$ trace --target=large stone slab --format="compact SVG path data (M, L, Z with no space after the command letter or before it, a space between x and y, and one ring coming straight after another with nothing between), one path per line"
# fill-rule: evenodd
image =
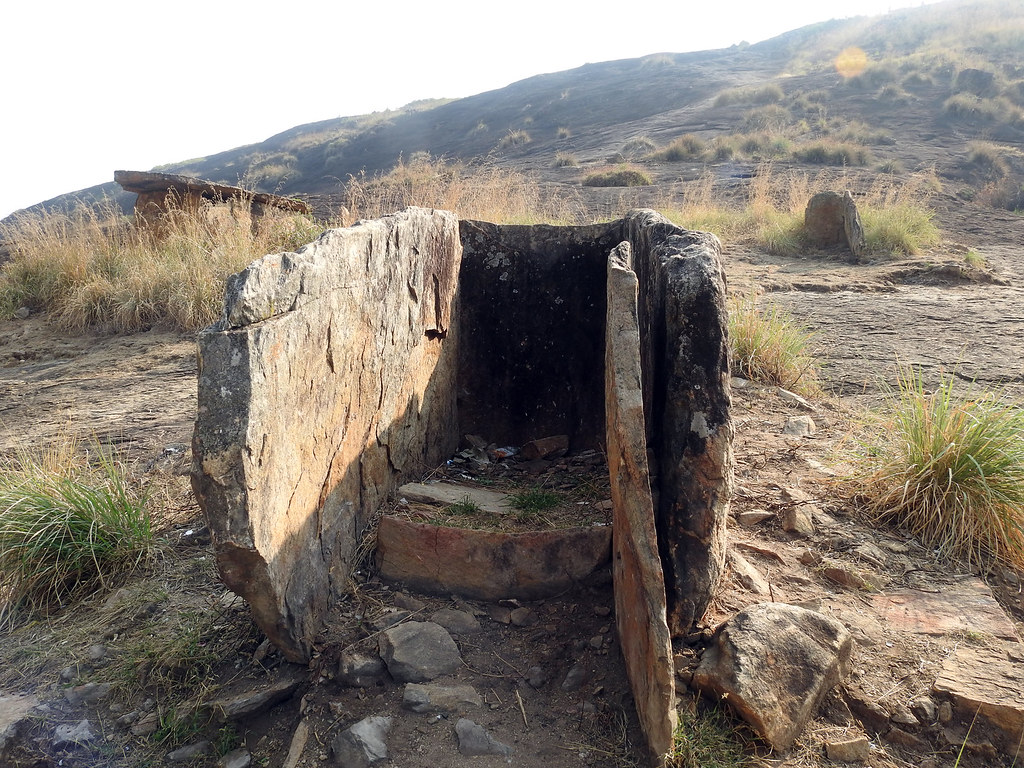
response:
M265 256L228 281L224 318L200 334L199 404L194 440L193 488L209 522L221 576L226 585L248 601L258 624L290 661L305 662L332 596L344 589L367 521L382 499L403 479L441 461L455 448L455 354L458 330L453 313L461 253L457 221L451 213L412 208L402 213L328 232L297 252Z
M585 582L598 569L607 563L610 555L611 527L604 526L537 531L516 534L436 526L385 515L380 520L377 535L376 565L383 579L404 584L417 591L445 595L453 593L484 600L497 600L506 598L537 599L557 594Z
M951 700L960 717L966 722L970 722L976 714L1003 731L1005 752L1008 757L1018 757L1017 752L1024 734L1024 647L1019 642L997 644L993 647L960 645L945 660L933 687L935 693Z
M411 501L417 501L431 504L450 505L467 500L481 510L498 515L503 515L511 513L511 506L507 495L494 491L449 483L407 483L398 488L398 494Z
M917 634L940 635L961 632L979 633L1006 640L1018 641L1015 628L995 599L991 590L980 578L972 577L947 585L942 585L941 591L931 592L909 589L873 595L871 598L874 610L889 629Z
M632 251L626 241L613 250L608 261L606 353L605 374L607 449L613 506L613 572L617 627L623 656L648 750L655 765L663 765L672 745L676 723L674 677L671 638L667 622L665 588L655 527L648 462L640 353L640 334L637 304L638 280L632 269Z
M812 716L828 691L847 675L854 640L841 622L800 607L778 603L759 603L740 611L717 630L694 675L693 682L701 690L722 698L776 750L787 750Z

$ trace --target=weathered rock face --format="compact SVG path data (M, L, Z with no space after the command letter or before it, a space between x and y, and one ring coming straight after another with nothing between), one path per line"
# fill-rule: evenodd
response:
M751 606L732 617L717 630L712 644L705 652L692 681L698 688L724 698L774 749L785 750L792 744L829 690L847 675L853 644L852 636L840 622L809 610L780 603L762 603Z
M805 210L804 233L808 241L812 245L825 248L840 245L848 247L855 260L861 257L865 252L866 248L862 224L852 195L847 191L841 195L835 192L822 192L814 195L810 200Z
M368 517L396 483L445 458L455 448L455 376L457 325L452 319L461 252L456 218L450 213L411 209L399 214L328 233L298 252L266 256L229 280L223 320L200 334L199 406L194 442L193 488L208 518L223 582L249 602L259 626L291 661L305 661L331 596L343 588Z

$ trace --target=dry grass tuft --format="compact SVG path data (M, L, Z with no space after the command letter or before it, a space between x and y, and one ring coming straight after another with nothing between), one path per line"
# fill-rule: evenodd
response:
M775 305L760 307L754 298L734 302L729 314L729 336L733 371L750 380L766 383L811 396L820 394L817 363L809 350L813 335L797 324L790 315Z

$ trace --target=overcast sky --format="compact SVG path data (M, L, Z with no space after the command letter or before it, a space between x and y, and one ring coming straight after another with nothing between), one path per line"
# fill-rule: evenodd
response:
M538 74L573 68L589 62L726 47L744 41L752 43L837 15L872 15L927 3L922 0L850 0L836 4L813 0L610 3L521 0L511 3L463 0L347 2L191 0L157 3L115 0L32 0L5 3L0 15L0 216L55 196L112 180L115 169L143 170L254 143L298 124L398 107L417 99L474 95Z

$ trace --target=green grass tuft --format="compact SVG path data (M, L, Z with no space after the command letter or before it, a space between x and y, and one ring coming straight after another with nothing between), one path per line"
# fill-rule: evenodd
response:
M1024 413L1019 404L969 386L964 393L956 391L953 377L945 377L934 391L927 389L919 371L907 368L900 372L897 388L889 393L889 415L870 425L855 454L856 470L851 478L869 514L880 521L894 523L920 538L921 542L946 557L961 558L983 567L996 559L1024 569L1024 439Z
M145 491L133 482L126 468L109 449L95 444L87 461L82 459L76 443L71 442L41 455L26 455L0 462L0 624L10 624L20 616L63 605L109 583L112 578L141 564L154 550L154 535Z
M785 312L774 304L762 309L751 299L734 303L729 314L729 334L734 372L748 379L778 386L807 395L820 393L817 372L817 363L808 351L813 335L803 329Z
M673 736L673 749L666 762L667 768L740 768L749 762L744 745L739 736L737 724L722 707L695 703L679 711L679 721Z

